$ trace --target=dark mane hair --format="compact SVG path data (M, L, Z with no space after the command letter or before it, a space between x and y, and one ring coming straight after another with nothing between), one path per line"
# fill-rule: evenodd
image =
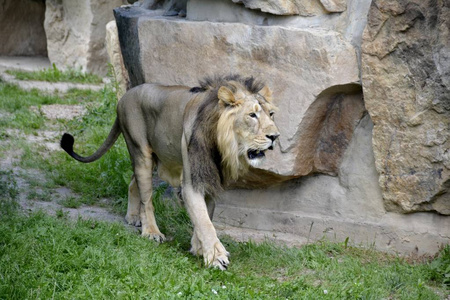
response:
M214 90L220 88L220 86L225 86L229 87L228 82L233 81L239 82L241 84L250 92L253 94L255 94L261 90L264 86L264 82L257 80L252 76L248 77L243 77L237 74L231 74L233 75L207 77L199 82L199 86L191 88L189 92L196 93L204 92L208 90Z

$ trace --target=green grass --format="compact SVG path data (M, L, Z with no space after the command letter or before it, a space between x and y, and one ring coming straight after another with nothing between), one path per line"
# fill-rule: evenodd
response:
M51 298L94 299L137 298L168 299L209 299L213 297L220 299L319 299L325 297L335 299L440 299L445 295L444 276L435 277L433 263L442 264L439 258L430 264L411 264L399 258L368 250L355 249L341 244L323 242L305 246L300 249L279 247L272 244L237 243L227 238L221 239L232 254L232 264L226 272L203 268L202 260L188 254L188 241L177 239L160 245L140 236L121 224L87 220L69 221L62 210L56 219L38 211L27 217L17 212L0 216L0 296L10 299ZM173 222L174 208L166 207L169 211L168 222ZM441 252L448 258L448 249ZM186 230L185 223L181 229Z
M92 101L98 102L102 97L102 92L97 92L73 89L66 94L62 95L45 93L34 89L31 91L24 91L17 86L0 81L0 114L0 133L6 134L1 129L7 128L20 129L25 133L29 134L36 130L45 128L45 119L41 114L39 109L42 105L57 104L75 104L86 103Z
M63 207L70 208L78 208L82 205L82 201L79 199L73 196L68 196L66 197L60 201L59 202Z
M63 95L45 93L35 90L29 92L22 90L15 85L0 82L0 111L3 115L0 119L0 135L7 139L15 139L15 145L23 152L20 165L25 168L33 168L43 170L55 185L71 187L77 193L82 193L85 199L84 203L93 203L98 199L105 197L113 197L120 212L124 213L127 194L127 187L131 177L131 165L125 145L122 137L98 163L90 164L82 164L69 157L65 152L54 153L50 156L38 154L38 149L23 142L23 138L7 131L9 129L17 129L26 134L30 135L37 134L37 130L44 130L50 124L60 130L72 133L76 139L75 149L82 154L90 154L96 150L106 137L115 118L115 106L117 102L116 95L110 86L97 92L80 90L72 90ZM40 114L38 109L32 110L31 107L38 107L49 104L86 104L89 112L86 116L69 121L48 121Z
M31 200L48 202L52 201L52 196L50 192L46 190L42 191L38 191L34 190L30 192L29 192L26 199Z
M115 107L117 100L113 89L109 86L97 92L81 90L71 90L65 95L43 93L37 90L27 92L14 85L0 82L0 115L0 134L3 138L15 140L15 146L19 148L22 153L20 165L25 168L42 169L54 185L70 187L74 192L82 194L83 198L82 203L93 204L100 198L111 197L115 202L117 211L124 213L126 206L127 189L131 176L131 165L123 138L121 137L117 143L99 162L92 164L82 164L72 159L64 152L54 153L50 156L41 154L37 155L39 149L24 142L24 138L8 131L12 128L29 135L37 134L37 130L46 129L49 125L62 131L72 133L76 139L75 149L82 154L90 154L96 150L106 137L115 118ZM48 121L40 114L38 109L32 110L31 107L38 107L49 104L86 104L89 112L86 116L69 121Z
M17 197L19 192L18 191L17 184L14 178L13 172L10 170L0 170L0 199L4 201L0 203L5 204L15 201ZM9 207L4 206L8 209ZM4 210L0 210L0 211L0 212Z
M16 79L21 80L34 80L38 81L59 82L67 82L89 84L101 84L103 79L94 74L86 73L80 70L72 69L68 69L64 71L59 70L53 63L52 68L29 72L25 71L11 70L7 70L8 74L15 76Z
M230 269L224 272L204 268L202 260L188 253L192 229L187 212L172 199L164 199L166 183L155 188L154 199L157 219L161 230L172 240L160 245L141 237L138 233L121 224L84 220L70 221L64 209L57 210L55 218L39 212L27 216L19 211L16 203L19 191L12 171L0 171L0 299L54 298L59 299L130 299L150 298L154 299L322 299L327 297L333 299L442 299L449 293L450 263L450 246L443 249L438 257L430 262L410 262L404 259L370 250L348 247L347 243L332 243L325 241L308 245L299 249L279 247L267 242L260 245L236 242L223 236L222 241L232 255ZM113 200L115 209L123 215L126 207L127 188L131 175L131 166L123 138L103 158L93 164L81 164L62 152L42 153L39 147L30 146L22 139L9 147L21 149L21 167L25 169L38 169L45 174L47 182L39 186L41 180L24 177L36 191L30 201L47 199L53 186L67 186L79 195L60 200L65 207L76 207L82 204L95 204L100 198L107 197ZM109 86L100 92L92 93L74 91L71 96L44 95L36 91L25 92L13 86L0 83L0 113L8 112L14 115L19 111L28 112L30 107L54 103L91 103L86 116L77 120L51 123L53 127L72 133L76 139L75 150L84 155L91 154L104 140L115 117L115 96ZM0 132L6 140L15 140L6 131L11 128L32 132L36 131L31 123L21 122L0 122ZM36 118L44 128L50 122L37 113ZM10 103L12 99L20 103Z

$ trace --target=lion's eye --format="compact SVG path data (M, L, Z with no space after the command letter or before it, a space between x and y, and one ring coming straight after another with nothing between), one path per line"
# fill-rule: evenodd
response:
M249 116L253 118L257 118L257 115L254 113L250 113Z
M273 117L275 113L272 111L269 113L270 117Z

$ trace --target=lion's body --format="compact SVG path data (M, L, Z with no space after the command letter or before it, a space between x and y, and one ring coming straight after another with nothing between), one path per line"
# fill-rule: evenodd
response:
M143 152L142 148L150 146L158 169L159 176L173 186L178 187L181 183L180 179L182 171L181 139L183 132L183 116L186 105L190 100L198 95L189 92L189 88L181 87L167 87L150 84L143 84L128 91L119 102L117 108L117 114L121 131L124 135L131 155L133 157L137 156L134 151ZM142 130L142 128L150 128L153 130ZM136 150L132 145L139 145Z
M83 162L91 162L101 157L114 143L121 132L125 139L133 165L134 175L129 187L129 199L126 219L128 223L136 225L142 224L142 235L147 236L159 241L164 240L164 236L159 230L155 220L151 198L152 194L152 171L155 166L161 178L175 187L181 186L185 204L194 226L194 234L192 238L192 252L197 255L203 255L206 264L224 269L228 264L228 254L218 239L211 221L213 209L214 198L227 180L235 180L252 166L256 166L264 156L264 151L273 147L274 141L279 134L272 118L274 107L271 103L271 91L251 78L242 79L239 75L207 82L198 88L179 86L169 87L151 84L143 84L128 91L119 102L117 108L117 119L107 139L97 152L88 157L81 157L73 151L73 137L65 133L60 145L74 158Z

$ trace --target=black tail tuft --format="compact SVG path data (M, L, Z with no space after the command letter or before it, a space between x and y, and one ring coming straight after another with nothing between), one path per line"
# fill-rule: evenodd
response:
M61 139L60 144L60 145L68 154L72 155L73 153L74 137L71 135L67 133L64 133Z

